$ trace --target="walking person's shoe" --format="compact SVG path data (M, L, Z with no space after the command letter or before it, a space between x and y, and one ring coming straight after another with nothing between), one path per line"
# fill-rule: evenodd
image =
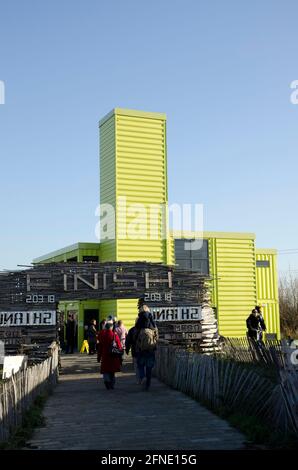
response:
M107 381L104 381L104 383L107 390L108 388L108 391L111 387L111 383Z

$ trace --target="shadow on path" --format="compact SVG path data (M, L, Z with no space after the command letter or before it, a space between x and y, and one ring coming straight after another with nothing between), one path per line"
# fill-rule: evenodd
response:
M48 400L44 409L47 426L37 429L27 448L34 449L48 449L149 450L165 449L169 450L234 449L244 449L245 437L225 421L218 417L189 397L178 391L172 389L153 378L151 389L147 392L137 385L131 362L126 360L122 372L117 375L115 390L106 390L99 372L99 366L95 356L91 356L75 354L62 356L62 369L58 386Z

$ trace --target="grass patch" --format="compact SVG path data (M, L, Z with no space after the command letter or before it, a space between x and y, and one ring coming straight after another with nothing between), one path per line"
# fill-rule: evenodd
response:
M257 417L253 416L249 416L238 413L234 413L226 417L232 426L236 427L246 435L251 442L257 445L264 445L272 449L296 449L298 442L297 437L291 434L284 435L276 431L272 431L272 428L271 428L265 424L260 422Z
M298 439L295 434L291 434L285 435L273 429L268 425L260 421L260 418L253 415L247 415L244 413L232 411L227 407L223 406L215 408L211 406L209 402L205 400L199 400L198 398L192 397L202 405L221 418L227 421L234 427L244 434L247 439L248 444L256 447L261 446L263 448L275 450L281 449L286 450L292 450L297 449Z
M211 410L215 413L227 421L245 435L250 443L257 446L263 446L269 449L296 449L298 442L297 437L293 434L284 435L276 430L273 431L271 427L265 423L260 422L260 419L255 416L236 412L232 412L225 408L218 410Z
M36 397L32 405L25 413L22 421L22 425L16 428L10 437L9 440L3 443L0 443L0 450L11 450L18 449L25 446L26 442L31 438L36 427L41 427L45 425L45 419L42 413L48 394L44 394Z

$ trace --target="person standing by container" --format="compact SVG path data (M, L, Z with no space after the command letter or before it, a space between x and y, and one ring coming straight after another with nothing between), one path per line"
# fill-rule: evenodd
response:
M104 330L99 333L98 356L97 358L98 362L101 362L101 367L100 371L103 376L105 386L109 390L114 389L115 383L115 373L120 372L121 366L121 357L122 347L118 335L112 330L113 324L112 322L107 322ZM120 353L116 355L115 349Z
M71 353L69 354L73 354L74 350L76 334L76 324L74 316L71 312L70 314L69 312L67 321L65 326L66 334L66 354Z
M247 329L248 329L247 334L248 337L255 340L256 341L260 341L261 339L260 335L262 334L262 329L261 325L260 318L256 309L253 309L246 321Z
M258 314L260 327L261 328L260 337L261 341L263 338L263 332L267 331L266 330L266 326L264 318L262 312L260 304L259 306L258 304L255 308Z
M91 320L91 321L87 331L87 337L89 348L89 355L92 355L96 353L97 336L96 321L95 319Z

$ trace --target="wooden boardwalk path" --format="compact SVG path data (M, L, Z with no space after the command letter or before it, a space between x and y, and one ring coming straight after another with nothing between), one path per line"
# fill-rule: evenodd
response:
M53 394L49 398L44 409L47 426L37 429L27 448L32 449L93 449L148 450L165 449L169 450L234 449L245 449L245 437L226 422L215 415L189 397L178 391L172 389L153 378L151 391L146 392L136 383L131 363L125 362L123 372L118 374L115 390L108 391L104 387L95 356L77 355L62 356L62 371L59 383Z

